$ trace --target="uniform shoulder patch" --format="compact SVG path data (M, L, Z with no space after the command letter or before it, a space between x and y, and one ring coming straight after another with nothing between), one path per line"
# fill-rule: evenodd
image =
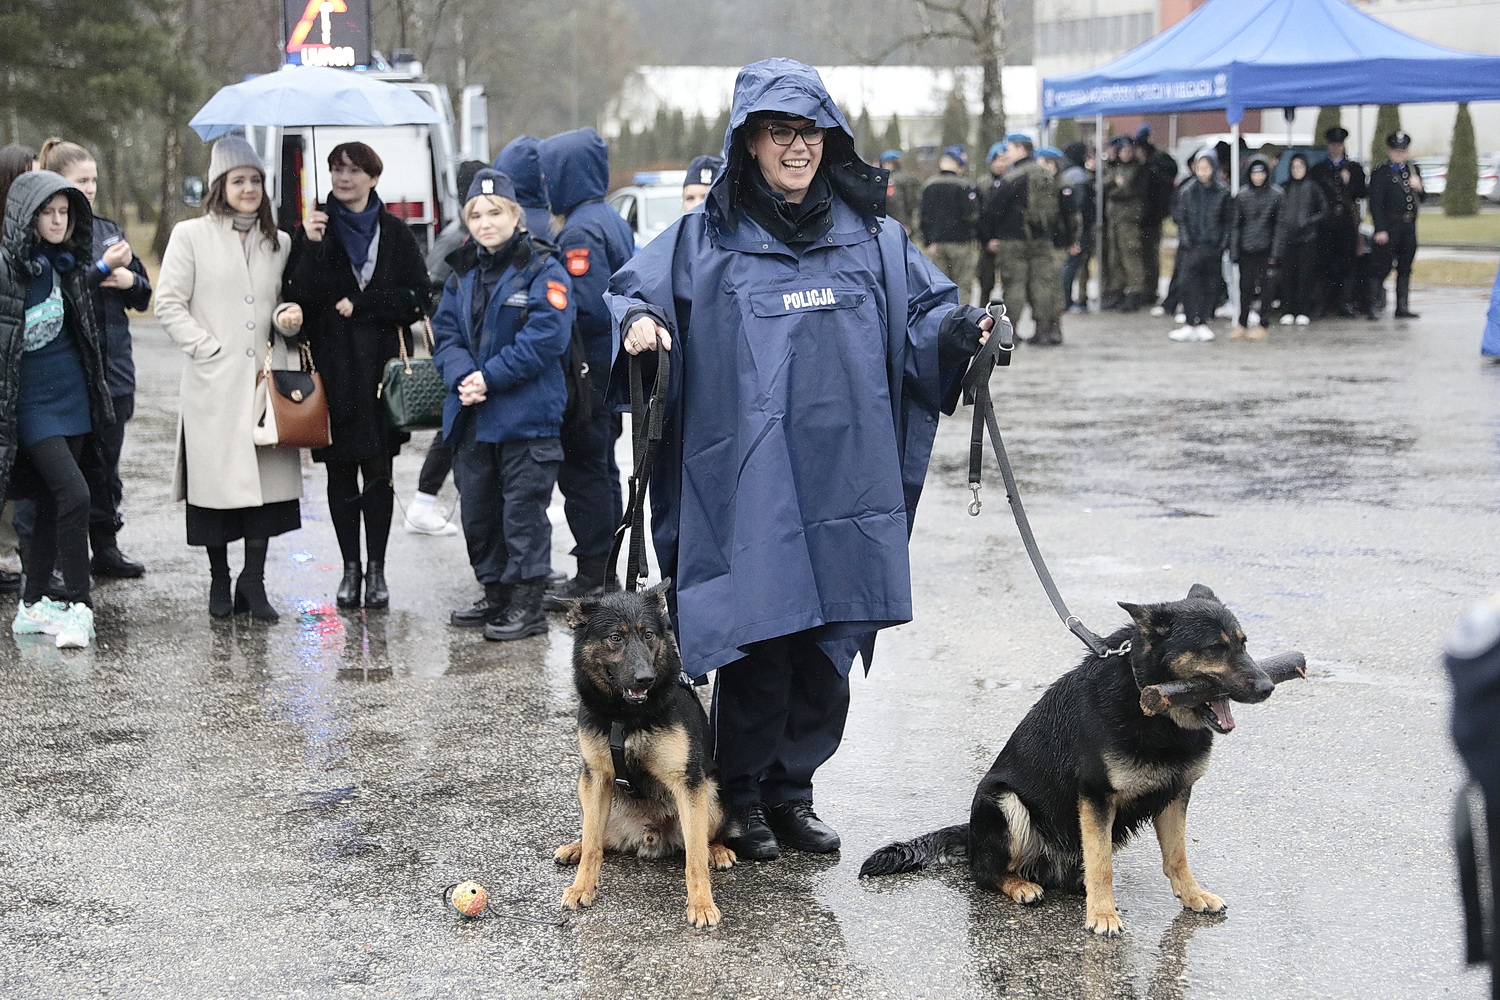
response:
M587 274L590 269L590 252L588 248L578 248L565 251L566 270L574 277L579 277Z
M548 303L558 310L565 310L568 304L568 291L567 286L560 282L548 280L546 284L547 290L546 296Z

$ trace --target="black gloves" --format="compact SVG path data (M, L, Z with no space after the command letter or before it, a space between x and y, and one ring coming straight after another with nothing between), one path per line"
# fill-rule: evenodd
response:
M940 325L938 335L939 361L941 367L952 367L965 365L979 349L983 332L978 325L988 314L983 308L960 305L948 313Z

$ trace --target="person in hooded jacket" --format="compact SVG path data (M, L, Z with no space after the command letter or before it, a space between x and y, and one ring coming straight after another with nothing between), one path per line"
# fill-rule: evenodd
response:
M97 448L94 436L114 422L100 331L87 270L93 258L92 213L85 194L59 174L41 170L23 173L14 180L7 196L3 237L0 241L0 344L6 375L0 382L0 494L28 496L36 501L35 527L23 554L25 585L11 630L17 634L49 633L60 647L86 647L94 637L87 530L91 495L80 464L86 448ZM64 599L57 603L44 595L56 565L64 581Z
M848 124L814 69L786 58L747 65L737 76L722 169L702 210L684 215L613 277L609 301L623 345L611 382L619 387L632 363L654 384L659 347L671 353L664 434L650 477L653 539L661 574L674 580L671 602L683 667L694 678L716 670L712 739L729 816L725 843L746 861L773 858L782 846L817 852L837 851L841 839L813 810L813 774L838 749L848 708L848 674L858 652L869 666L876 630L911 620L908 539L940 413L953 411L962 372L992 323L983 310L959 304L959 291L884 213L886 174L858 158Z
M144 263L132 252L121 225L96 213L94 217L92 265L88 271L104 336L106 369L116 421L97 436L103 467L90 477L91 501L89 532L92 554L91 569L98 576L134 579L145 574L146 566L126 556L118 547L117 535L124 522L120 509L124 489L119 467L126 426L135 410L135 373L132 337L126 310L145 311L151 302L152 288ZM93 207L98 189L98 168L93 154L80 145L55 138L47 140L39 154L39 168L54 171L80 188Z
M590 371L596 374L589 380L594 396L590 419L569 422L563 429L564 462L557 481L564 498L564 512L575 541L576 576L555 586L545 605L551 611L565 610L563 601L601 594L609 584L607 563L615 532L623 513L614 443L621 431L621 419L605 405L605 374L609 369L613 346L610 316L603 297L611 275L628 261L636 248L631 225L603 201L608 186L609 168L608 147L592 127L554 135L540 143L538 153L552 210L563 220L555 238L572 285L579 331Z
M1216 306L1222 278L1222 260L1229 243L1232 228L1233 202L1227 188L1219 179L1217 156L1212 152L1203 149L1192 159L1190 166L1194 179L1179 189L1174 205L1173 217L1178 229L1181 274L1180 289L1186 320L1184 326L1169 333L1169 339L1180 342L1209 341L1215 337L1208 324Z
M507 175L514 185L516 200L523 210L523 224L532 239L551 243L554 239L556 231L546 184L543 177L539 154L541 139L523 134L509 142L494 158L493 169Z
M1084 142L1076 141L1064 147L1063 169L1059 180L1065 189L1070 190L1081 221L1076 253L1070 249L1062 269L1064 301L1068 312L1087 312L1089 271L1089 262L1095 247L1096 184L1091 162L1095 154ZM1077 290L1076 301L1074 297L1075 286Z
M389 590L383 568L394 507L392 460L411 435L391 428L379 394L386 363L400 354L402 337L411 351L409 326L423 318L429 305L428 272L413 234L403 221L387 211L375 189L384 168L379 155L363 142L338 144L328 155L332 189L323 209L311 212L297 233L287 265L283 298L302 307L307 338L328 399L330 446L312 451L327 470L327 500L343 561L343 574L335 595L338 607L386 608L389 604ZM361 521L364 528L366 564L360 562Z
M1274 292L1270 282L1271 269L1275 262L1272 255L1276 230L1282 199L1281 190L1270 183L1270 166L1265 157L1258 155L1251 158L1248 168L1248 184L1235 195L1234 225L1230 246L1231 260L1239 266L1239 312L1237 322L1230 335L1230 340L1245 339L1261 341L1267 339L1265 324L1270 318ZM1258 291L1260 300L1259 320L1252 328L1249 324L1249 314Z
M1306 156L1300 152L1292 154L1289 164L1289 179L1284 187L1281 208L1278 216L1272 256L1282 275L1281 292L1282 325L1309 325L1313 291L1320 277L1320 263L1317 251L1319 229L1327 211L1327 202L1321 186L1309 176Z
M547 632L541 601L550 570L552 528L546 512L564 455L560 437L567 392L562 359L569 346L575 316L569 279L550 246L533 239L522 224L522 211L508 176L488 168L475 174L463 210L473 239L448 257L453 269L433 321L436 347L433 360L451 391L444 403L443 436L455 446L455 479L461 495L461 516L470 562L485 594L470 608L454 611L449 620L455 626L484 627L484 638L504 642Z

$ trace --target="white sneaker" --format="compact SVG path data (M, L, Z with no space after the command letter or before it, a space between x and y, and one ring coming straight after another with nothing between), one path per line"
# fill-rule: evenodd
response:
M405 512L404 523L407 532L439 536L449 536L457 534L459 530L458 526L447 519L429 505L418 506L414 504Z
M1294 324L1296 320L1295 316L1291 314L1286 314L1282 316L1280 321L1281 325L1285 325L1289 326Z
M12 624L12 634L55 634L54 619L62 608L45 596L32 605L25 604L24 600L18 601L17 612Z
M20 573L24 571L22 565L19 555L13 555L0 558L0 571L11 573Z
M86 648L95 636L94 620L92 610L88 605L78 602L66 608L55 620L56 632L56 647L61 648Z
M1295 322L1297 326L1308 326L1310 323L1310 317L1306 315L1300 314L1295 317Z
M1186 324L1186 314L1182 312L1174 313L1174 321L1180 324Z
M1175 342L1196 342L1199 338L1197 332L1197 327L1184 325L1170 332L1168 335L1171 340Z
M1215 340L1215 335L1212 329L1206 324L1202 324L1195 327L1194 330L1197 341L1204 342Z
M1249 310L1248 319L1248 327L1255 327L1261 325L1259 313L1255 310Z
M1159 304L1152 307L1149 314L1154 317L1160 317L1165 315L1166 311L1164 307Z

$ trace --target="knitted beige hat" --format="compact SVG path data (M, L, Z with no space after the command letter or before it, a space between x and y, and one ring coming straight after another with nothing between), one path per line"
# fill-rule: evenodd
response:
M258 170L264 177L265 169L261 159L255 150L244 138L237 136L227 136L217 141L212 150L208 176L208 184L210 188L219 177L236 168L243 167L252 167Z

